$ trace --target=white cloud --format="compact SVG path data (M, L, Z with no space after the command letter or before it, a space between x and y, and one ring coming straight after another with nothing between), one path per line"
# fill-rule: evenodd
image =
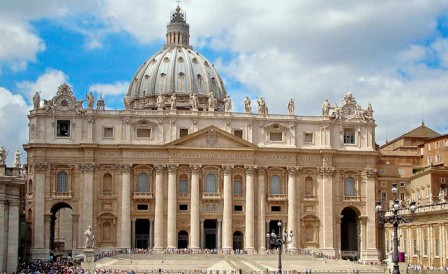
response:
M47 99L52 98L56 93L58 87L64 83L68 82L68 77L62 71L51 69L47 69L45 73L39 76L34 82L28 81L21 82L17 84L18 90L19 88L20 93L30 100L35 93L36 92L41 92L41 99Z
M120 95L124 96L125 92L126 93L129 86L129 82L117 82L113 84L94 84L89 87L89 91L91 91L97 94L102 94L103 97L106 97L107 95L116 96Z
M28 135L27 131L28 127L27 126L28 122L27 117L29 107L21 95L15 94L8 90L2 87L0 87L0 105L0 128L5 130L0 130L0 145L4 146L9 153L7 160L8 165L12 165L15 150L18 149L23 153L22 145L27 142ZM25 164L26 158L22 154L21 162Z

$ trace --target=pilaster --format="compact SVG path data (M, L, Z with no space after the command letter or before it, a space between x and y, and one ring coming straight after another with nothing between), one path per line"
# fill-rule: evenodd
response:
M321 188L322 206L321 217L323 228L322 238L322 242L323 252L327 255L332 256L336 255L334 243L334 215L333 204L334 200L333 185L333 174L336 168L325 166L319 168L319 174L321 178Z
M258 200L257 198L258 204L258 244L260 253L264 253L266 250L266 226L265 222L266 214L266 192L265 185L266 167L257 167L258 175L258 183L257 181L258 189Z
M246 173L246 191L245 226L245 251L249 253L249 254L253 253L254 249L254 217L255 219L254 211L254 175L256 167L255 165L245 165Z

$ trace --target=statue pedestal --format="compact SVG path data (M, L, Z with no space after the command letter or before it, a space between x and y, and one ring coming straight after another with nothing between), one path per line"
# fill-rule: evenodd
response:
M84 253L85 257L84 261L81 263L81 267L85 270L91 271L96 265L94 258L94 249L84 249Z

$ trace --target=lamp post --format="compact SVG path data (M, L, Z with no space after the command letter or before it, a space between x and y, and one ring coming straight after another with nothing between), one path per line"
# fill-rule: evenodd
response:
M281 259L282 251L282 247L284 244L288 244L292 242L292 237L294 236L292 231L290 231L289 235L287 231L282 232L282 228L283 224L280 221L277 223L278 227L278 233L277 235L273 229L270 234L268 233L267 232L266 236L268 240L271 245L274 244L278 246L279 246L278 270L278 274L282 274L282 263Z
M378 219L381 224L389 223L393 225L393 252L392 256L393 266L393 274L400 274L398 262L398 227L400 223L408 223L412 221L412 216L415 212L417 208L415 201L411 201L408 209L411 214L411 218L407 218L399 214L399 212L401 209L400 201L397 197L398 190L396 184L393 184L391 190L394 195L393 203L390 209L391 214L386 216L383 210L381 205L381 201L376 202L375 212L378 213Z

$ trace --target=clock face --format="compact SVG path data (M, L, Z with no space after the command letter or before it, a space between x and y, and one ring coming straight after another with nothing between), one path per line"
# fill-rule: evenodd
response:
M351 119L355 117L356 115L356 108L355 106L351 104L346 104L342 109L342 115L347 119Z
M58 97L56 101L56 104L59 109L63 110L67 110L73 107L73 103L72 99L68 96L63 95L59 97Z

